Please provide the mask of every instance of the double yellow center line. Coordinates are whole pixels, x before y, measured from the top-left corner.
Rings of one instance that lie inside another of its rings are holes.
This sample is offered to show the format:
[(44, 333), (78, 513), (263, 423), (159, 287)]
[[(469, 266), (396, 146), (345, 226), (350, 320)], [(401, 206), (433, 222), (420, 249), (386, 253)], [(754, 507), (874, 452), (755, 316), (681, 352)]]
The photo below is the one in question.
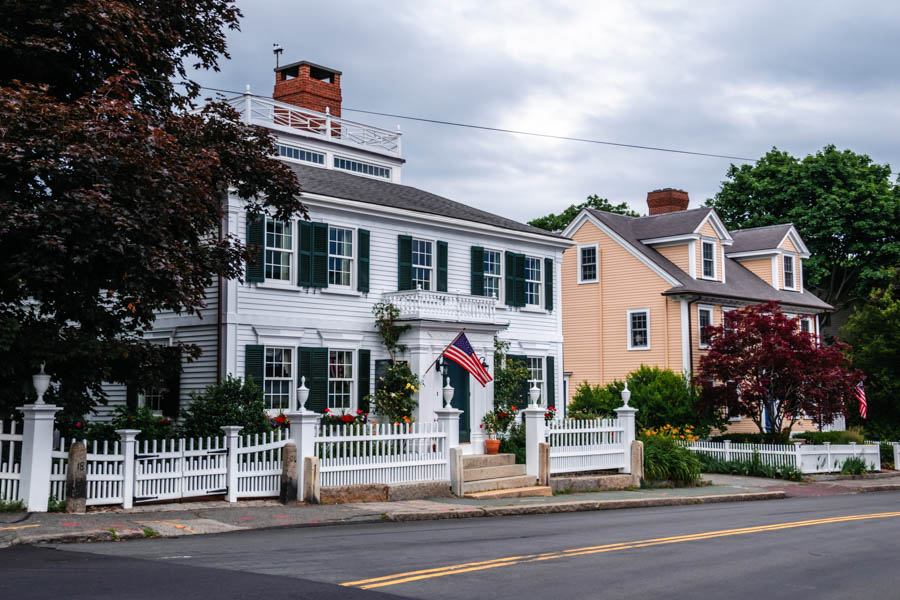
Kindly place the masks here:
[(900, 512), (887, 512), (818, 519), (706, 532), (672, 537), (650, 539), (579, 548), (547, 553), (518, 555), (478, 562), (473, 562), (408, 572), (362, 580), (346, 582), (340, 585), (370, 589), (406, 583), (420, 580), (459, 574), (527, 563), (653, 546), (764, 532), (865, 520), (900, 517)]

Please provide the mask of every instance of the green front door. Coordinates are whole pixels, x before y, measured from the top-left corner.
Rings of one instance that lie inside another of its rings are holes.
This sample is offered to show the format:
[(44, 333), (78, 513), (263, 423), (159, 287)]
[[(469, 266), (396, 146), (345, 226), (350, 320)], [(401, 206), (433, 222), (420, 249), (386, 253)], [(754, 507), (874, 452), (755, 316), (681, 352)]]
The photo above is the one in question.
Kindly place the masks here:
[(464, 411), (460, 418), (459, 431), (459, 442), (470, 442), (471, 431), (470, 420), (470, 404), (469, 400), (470, 394), (470, 374), (463, 368), (455, 362), (448, 359), (444, 359), (449, 377), (449, 383), (454, 388), (454, 392), (451, 407)]

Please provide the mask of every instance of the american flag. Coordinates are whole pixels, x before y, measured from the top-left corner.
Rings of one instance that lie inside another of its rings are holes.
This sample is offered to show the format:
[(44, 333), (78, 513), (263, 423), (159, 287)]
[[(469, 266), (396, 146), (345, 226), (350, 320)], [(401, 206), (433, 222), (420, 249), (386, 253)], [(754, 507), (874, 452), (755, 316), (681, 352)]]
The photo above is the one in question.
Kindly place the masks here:
[(460, 333), (454, 342), (443, 352), (443, 356), (447, 357), (460, 365), (470, 373), (484, 386), (493, 379), (492, 378), (480, 361), (464, 333)]
[(859, 402), (859, 412), (862, 419), (867, 419), (867, 404), (865, 391), (863, 382), (859, 382), (855, 389), (855, 395)]

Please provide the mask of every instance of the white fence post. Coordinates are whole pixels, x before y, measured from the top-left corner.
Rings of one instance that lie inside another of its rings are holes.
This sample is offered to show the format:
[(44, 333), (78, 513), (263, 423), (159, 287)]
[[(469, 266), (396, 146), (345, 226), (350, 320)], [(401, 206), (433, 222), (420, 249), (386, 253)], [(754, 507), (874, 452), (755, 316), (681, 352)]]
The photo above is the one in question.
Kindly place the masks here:
[(437, 409), (434, 411), (437, 416), (437, 420), (443, 432), (447, 433), (447, 448), (448, 450), (459, 446), (459, 419), (463, 411), (450, 407)]
[(803, 472), (803, 455), (802, 444), (799, 442), (793, 442), (794, 446), (795, 457), (794, 459), (796, 464), (795, 465), (798, 471)]
[(315, 441), (318, 426), (321, 416), (317, 413), (305, 410), (301, 405), (300, 411), (285, 413), (290, 421), (290, 436), (297, 448), (297, 463), (298, 501), (303, 501), (303, 492), (305, 488), (303, 465), (306, 457), (315, 457)]
[[(894, 470), (900, 470), (900, 444), (894, 444), (893, 447), (894, 466)], [(879, 451), (880, 453), (880, 448)]]
[(545, 409), (539, 406), (532, 405), (522, 411), (524, 415), (526, 430), (526, 474), (535, 478), (539, 477), (540, 457), (540, 444), (546, 442)]
[(128, 429), (123, 429), (114, 431), (120, 436), (121, 442), (121, 450), (123, 458), (122, 472), (123, 480), (122, 492), (123, 508), (128, 509), (133, 508), (134, 492), (135, 470), (135, 451), (136, 437), (140, 432), (140, 430)]
[(20, 465), (20, 496), (29, 512), (47, 512), (50, 489), (51, 455), (55, 415), (62, 407), (40, 403), (17, 407), (24, 415), (22, 450), (22, 457)]
[[(623, 402), (623, 406), (614, 410), (623, 429), (623, 446), (629, 454), (632, 443), (635, 439), (635, 417), (637, 409), (628, 405), (632, 393), (628, 389), (626, 380), (625, 387), (621, 394)], [(619, 469), (619, 473), (631, 474), (631, 461), (627, 460), (624, 467)]]
[(729, 440), (724, 440), (725, 449), (724, 452), (724, 458), (726, 462), (730, 462), (731, 460), (731, 441)]
[(227, 487), (226, 498), (226, 502), (236, 502), (238, 491), (238, 450), (240, 441), (239, 432), (244, 428), (241, 426), (222, 426), (221, 429), (225, 432), (226, 438), (226, 446), (228, 451), (227, 458), (227, 466), (226, 483)]

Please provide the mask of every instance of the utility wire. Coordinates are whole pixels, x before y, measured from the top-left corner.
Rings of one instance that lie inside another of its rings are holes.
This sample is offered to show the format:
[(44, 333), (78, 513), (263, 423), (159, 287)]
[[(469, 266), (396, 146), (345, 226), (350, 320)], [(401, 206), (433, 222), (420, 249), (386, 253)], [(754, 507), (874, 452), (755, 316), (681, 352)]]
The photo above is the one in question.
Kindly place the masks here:
[[(342, 111), (346, 111), (428, 123), (449, 126), (542, 138), (553, 139), (644, 150), (708, 157), (721, 158), (755, 163), (758, 159), (736, 156), (643, 145), (599, 140), (516, 130), (427, 118), (342, 107)], [(223, 93), (244, 95), (247, 93), (204, 86), (198, 86), (202, 89)], [(271, 97), (253, 94), (250, 96), (271, 100), (275, 99)]]

